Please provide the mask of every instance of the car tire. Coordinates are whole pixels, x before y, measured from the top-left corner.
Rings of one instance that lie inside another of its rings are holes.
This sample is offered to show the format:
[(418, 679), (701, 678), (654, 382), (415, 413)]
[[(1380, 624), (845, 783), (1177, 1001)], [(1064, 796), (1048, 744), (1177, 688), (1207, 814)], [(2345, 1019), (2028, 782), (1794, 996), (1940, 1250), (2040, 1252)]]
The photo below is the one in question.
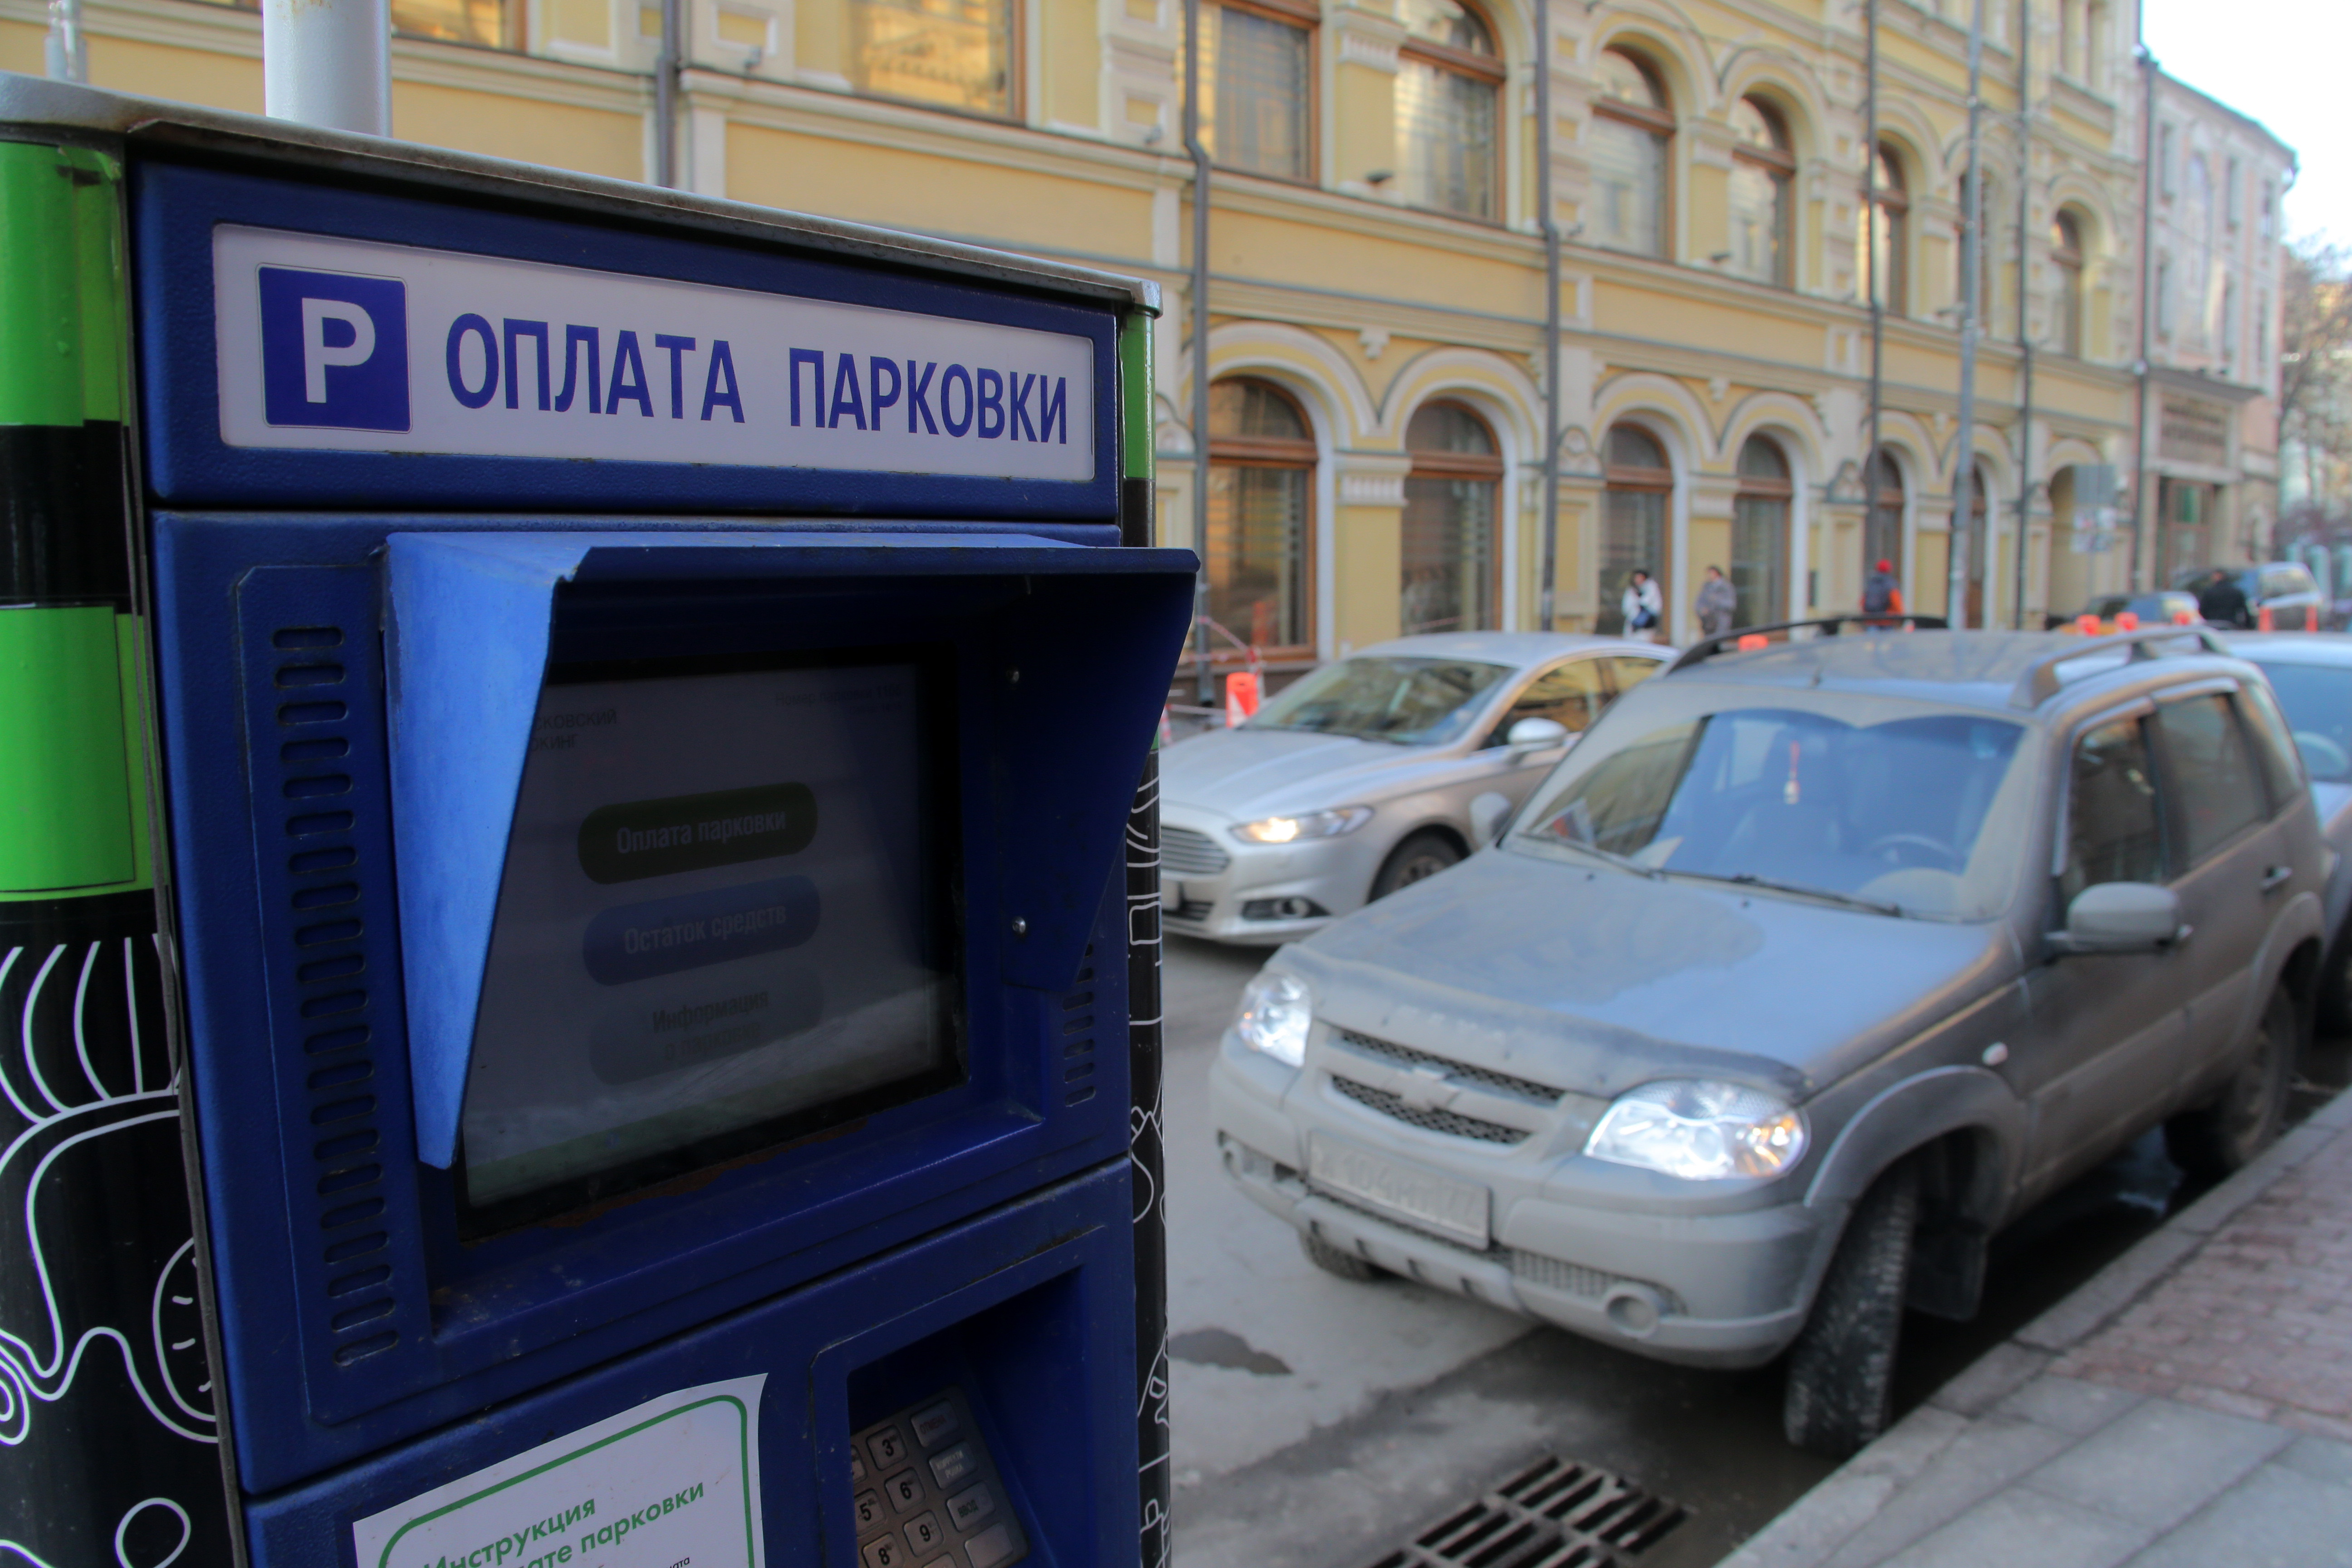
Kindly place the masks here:
[(1299, 1235), (1300, 1247), (1307, 1258), (1318, 1268), (1339, 1278), (1355, 1282), (1366, 1282), (1376, 1279), (1383, 1272), (1370, 1262), (1355, 1254), (1333, 1246), (1310, 1231), (1301, 1231)]
[(1916, 1174), (1906, 1163), (1884, 1173), (1854, 1207), (1787, 1364), (1783, 1418), (1785, 1437), (1796, 1447), (1833, 1458), (1847, 1458), (1884, 1431), (1891, 1417), (1895, 1368), (1918, 1211)]
[(2347, 934), (2326, 963), (2315, 1005), (2315, 1022), (2331, 1037), (2352, 1033), (2352, 934)]
[(1464, 852), (1449, 836), (1433, 830), (1411, 835), (1390, 854), (1372, 883), (1368, 901), (1377, 901), (1409, 885), (1447, 869), (1465, 859)]
[(2274, 990), (2263, 1016), (2252, 1053), (2210, 1103), (2172, 1118), (2165, 1126), (2166, 1147), (2173, 1162), (2192, 1176), (2219, 1179), (2244, 1166), (2273, 1142), (2284, 1128), (2302, 1030), (2295, 1001), (2284, 985)]

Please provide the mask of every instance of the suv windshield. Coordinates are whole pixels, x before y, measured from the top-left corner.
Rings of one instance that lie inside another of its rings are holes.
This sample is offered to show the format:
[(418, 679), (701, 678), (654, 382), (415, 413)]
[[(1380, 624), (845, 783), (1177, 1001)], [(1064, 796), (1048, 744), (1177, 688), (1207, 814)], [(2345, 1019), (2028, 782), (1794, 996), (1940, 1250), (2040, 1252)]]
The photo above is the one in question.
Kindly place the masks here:
[[(1517, 843), (1597, 851), (1643, 870), (1811, 894), (1908, 916), (1981, 920), (2005, 905), (2019, 834), (1986, 826), (1997, 816), (2015, 821), (2032, 771), (2011, 767), (2025, 731), (2016, 722), (1889, 700), (1843, 697), (1832, 712), (1776, 693), (1777, 706), (1726, 706), (1722, 692), (1685, 688), (1681, 701), (1624, 702), (1562, 766)], [(1693, 698), (1713, 710), (1691, 711)]]
[(1312, 731), (1401, 743), (1438, 744), (1458, 738), (1476, 717), (1483, 697), (1511, 671), (1507, 666), (1458, 659), (1383, 657), (1345, 658), (1310, 674), (1267, 701), (1244, 728)]

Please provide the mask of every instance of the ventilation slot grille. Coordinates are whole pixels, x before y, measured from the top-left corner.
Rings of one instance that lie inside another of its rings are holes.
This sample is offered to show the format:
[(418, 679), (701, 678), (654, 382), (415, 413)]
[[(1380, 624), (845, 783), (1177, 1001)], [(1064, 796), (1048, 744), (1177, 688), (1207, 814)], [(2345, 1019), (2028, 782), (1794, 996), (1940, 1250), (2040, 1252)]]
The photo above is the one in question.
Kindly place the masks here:
[(333, 1362), (347, 1367), (393, 1348), (400, 1335), (386, 1321), (394, 1313), (375, 1079), (377, 1047), (371, 986), (390, 979), (370, 974), (360, 906), (362, 882), (387, 877), (389, 868), (362, 863), (352, 804), (353, 676), (345, 664), (344, 634), (338, 626), (278, 627), (269, 638), (275, 658), (277, 790), (284, 835), (262, 852), (283, 855), (294, 949), (289, 965), (297, 987), (319, 1228), (296, 1246), (315, 1247), (323, 1264)]
[(1097, 1092), (1096, 1050), (1097, 1012), (1094, 945), (1088, 945), (1074, 989), (1063, 996), (1053, 1026), (1057, 1048), (1052, 1056), (1065, 1105), (1075, 1106), (1093, 1099)]

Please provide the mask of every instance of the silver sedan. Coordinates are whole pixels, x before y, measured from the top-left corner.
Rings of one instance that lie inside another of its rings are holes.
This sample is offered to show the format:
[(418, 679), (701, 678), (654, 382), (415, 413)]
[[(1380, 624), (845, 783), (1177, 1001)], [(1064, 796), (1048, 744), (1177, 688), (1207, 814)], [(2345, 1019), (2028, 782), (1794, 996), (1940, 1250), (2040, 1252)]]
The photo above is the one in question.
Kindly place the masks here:
[(1243, 726), (1192, 738), (1165, 752), (1161, 767), (1163, 910), (1169, 930), (1239, 944), (1273, 945), (1297, 939), (1400, 888), (1457, 864), (1518, 804), (1614, 697), (1658, 671), (1674, 650), (1647, 642), (1545, 633), (1454, 633), (1406, 637), (1368, 647), (1322, 668), (1279, 692)]

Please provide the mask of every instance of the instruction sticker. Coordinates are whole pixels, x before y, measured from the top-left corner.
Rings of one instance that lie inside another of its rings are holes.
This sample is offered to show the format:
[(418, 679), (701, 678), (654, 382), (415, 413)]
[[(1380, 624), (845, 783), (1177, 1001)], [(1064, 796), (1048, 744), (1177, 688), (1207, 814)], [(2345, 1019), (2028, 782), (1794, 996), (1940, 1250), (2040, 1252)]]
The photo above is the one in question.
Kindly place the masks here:
[(687, 1388), (653, 1400), (358, 1521), (353, 1528), (357, 1563), (364, 1568), (763, 1568), (758, 1474), (758, 1409), (765, 1374)]

